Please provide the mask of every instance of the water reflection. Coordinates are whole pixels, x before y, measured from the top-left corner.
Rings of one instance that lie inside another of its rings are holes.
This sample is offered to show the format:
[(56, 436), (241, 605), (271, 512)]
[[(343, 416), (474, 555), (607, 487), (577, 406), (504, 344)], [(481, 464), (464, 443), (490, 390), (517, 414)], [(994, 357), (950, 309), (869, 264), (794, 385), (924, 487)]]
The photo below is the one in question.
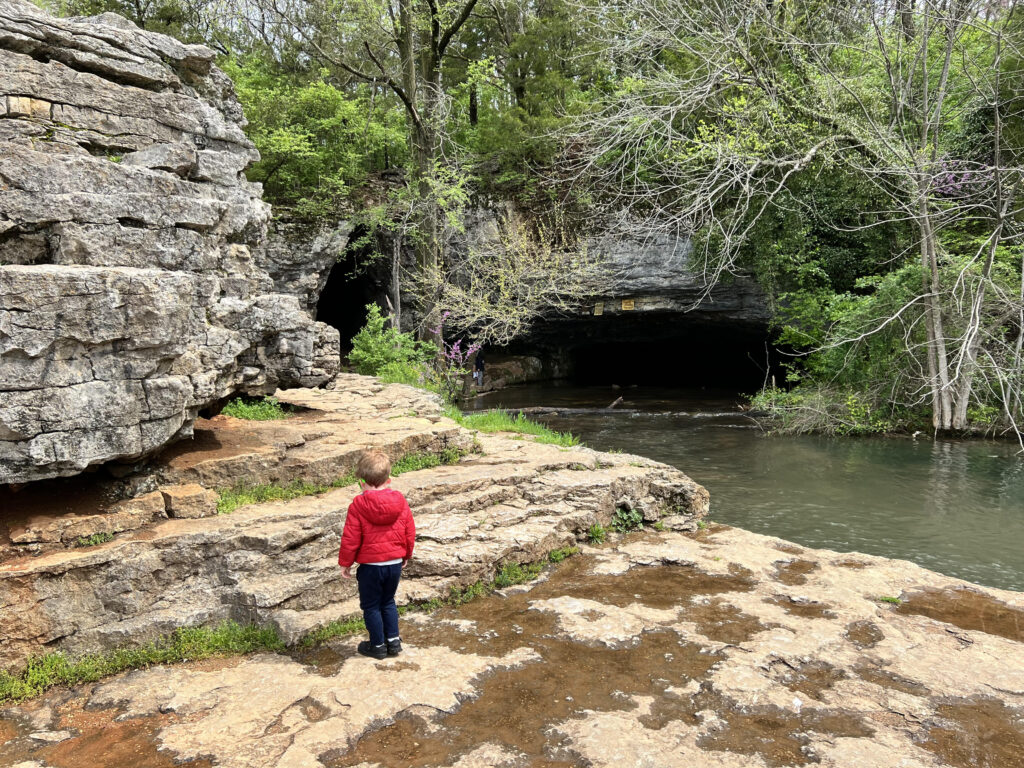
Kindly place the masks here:
[[(534, 413), (534, 417), (559, 430), (571, 430), (592, 447), (638, 453), (679, 467), (710, 489), (713, 519), (795, 541), (804, 545), (908, 559), (936, 571), (991, 586), (1024, 591), (1024, 465), (1013, 442), (943, 441), (871, 438), (767, 437), (737, 410), (734, 394), (701, 391), (580, 389), (537, 386), (512, 389), (479, 399), (477, 407), (553, 407), (574, 409), (572, 413)], [(622, 410), (599, 410), (623, 394)]]

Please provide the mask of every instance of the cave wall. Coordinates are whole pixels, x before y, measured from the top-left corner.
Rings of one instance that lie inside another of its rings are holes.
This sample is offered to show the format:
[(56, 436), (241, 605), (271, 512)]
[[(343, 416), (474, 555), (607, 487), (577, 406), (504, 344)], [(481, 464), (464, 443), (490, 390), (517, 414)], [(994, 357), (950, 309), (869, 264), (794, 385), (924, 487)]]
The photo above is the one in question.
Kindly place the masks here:
[(189, 433), (199, 410), (235, 392), (268, 393), (278, 387), (318, 385), (332, 378), (339, 368), (337, 331), (312, 319), (300, 274), (292, 291), (279, 288), (292, 265), (281, 265), (272, 276), (274, 256), (265, 250), (269, 207), (261, 201), (261, 186), (247, 182), (242, 171), (259, 156), (243, 132), (244, 119), (229, 79), (213, 65), (214, 51), (141, 30), (113, 13), (87, 19), (55, 19), (25, 0), (0, 0), (0, 485), (75, 474), (102, 461), (139, 457)]

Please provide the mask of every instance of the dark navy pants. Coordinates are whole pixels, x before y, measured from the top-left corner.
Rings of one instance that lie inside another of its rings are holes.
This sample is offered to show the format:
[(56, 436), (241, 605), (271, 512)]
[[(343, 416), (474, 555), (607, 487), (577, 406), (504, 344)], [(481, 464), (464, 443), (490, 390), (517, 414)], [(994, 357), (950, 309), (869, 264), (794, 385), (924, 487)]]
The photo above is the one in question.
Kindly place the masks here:
[(359, 591), (360, 605), (372, 645), (377, 646), (384, 644), (387, 638), (395, 638), (399, 636), (397, 607), (394, 599), (401, 575), (402, 567), (400, 563), (386, 566), (370, 565), (360, 565), (356, 572)]

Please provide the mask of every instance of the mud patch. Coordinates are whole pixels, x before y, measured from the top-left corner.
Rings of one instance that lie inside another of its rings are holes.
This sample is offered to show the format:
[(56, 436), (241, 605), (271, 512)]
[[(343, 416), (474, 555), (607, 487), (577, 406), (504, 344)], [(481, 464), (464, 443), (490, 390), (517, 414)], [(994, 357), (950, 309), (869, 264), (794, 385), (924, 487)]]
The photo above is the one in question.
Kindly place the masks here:
[(796, 665), (781, 659), (771, 664), (771, 670), (776, 679), (792, 691), (799, 693), (817, 701), (824, 701), (823, 693), (848, 676), (845, 672), (824, 661), (813, 661)]
[(849, 623), (847, 626), (845, 635), (849, 641), (859, 648), (864, 649), (872, 648), (884, 639), (885, 635), (875, 623), (868, 620), (861, 620)]
[(793, 586), (805, 584), (807, 580), (806, 574), (816, 570), (820, 567), (813, 561), (798, 559), (789, 561), (779, 561), (775, 563), (775, 573), (774, 578), (778, 581), (788, 586)]
[(989, 697), (944, 700), (937, 708), (936, 715), (940, 720), (929, 729), (927, 737), (919, 746), (937, 755), (947, 764), (961, 768), (1024, 768), (1024, 711), (1008, 707), (1000, 700)]
[(746, 707), (741, 710), (723, 701), (712, 699), (700, 702), (705, 708), (712, 709), (723, 722), (722, 727), (698, 740), (698, 746), (704, 749), (761, 757), (768, 766), (798, 766), (821, 761), (811, 748), (808, 732), (812, 731), (837, 737), (863, 738), (873, 735), (873, 730), (854, 714), (840, 711), (827, 712), (814, 709), (803, 709), (799, 714), (771, 706)]
[[(365, 735), (348, 754), (328, 757), (324, 762), (330, 768), (378, 763), (387, 768), (400, 768), (448, 764), (483, 743), (497, 743), (529, 756), (531, 766), (578, 765), (575, 761), (566, 761), (568, 746), (547, 731), (551, 724), (583, 714), (585, 710), (609, 711), (634, 709), (633, 695), (664, 697), (667, 689), (704, 676), (722, 657), (683, 641), (673, 630), (645, 631), (638, 644), (626, 650), (589, 646), (558, 638), (539, 636), (524, 637), (521, 645), (531, 645), (543, 660), (493, 672), (478, 683), (479, 696), (463, 704), (456, 712), (436, 718), (433, 722), (401, 720)], [(395, 744), (407, 745), (396, 752)]]
[(814, 601), (797, 599), (786, 595), (777, 594), (763, 600), (763, 602), (780, 606), (788, 614), (804, 618), (819, 619), (836, 619), (836, 614), (830, 610), (831, 604)]
[(918, 682), (888, 671), (878, 666), (867, 664), (862, 664), (854, 669), (855, 674), (864, 681), (885, 688), (916, 696), (928, 696), (932, 694), (929, 688)]
[(921, 589), (905, 595), (902, 602), (895, 609), (897, 613), (905, 615), (921, 615), (968, 630), (975, 630), (1024, 643), (1024, 611), (970, 588), (940, 588)]
[(847, 558), (842, 560), (836, 561), (833, 565), (844, 568), (854, 570), (862, 570), (868, 567), (870, 563), (854, 559)]
[(89, 768), (123, 766), (135, 768), (173, 768), (180, 765), (186, 765), (192, 768), (211, 768), (212, 764), (208, 759), (183, 762), (175, 757), (173, 752), (158, 749), (157, 732), (178, 719), (171, 715), (156, 715), (115, 721), (121, 710), (84, 710), (84, 705), (88, 698), (88, 688), (84, 697), (74, 696), (63, 703), (59, 709), (57, 721), (51, 730), (70, 731), (76, 736), (55, 744), (47, 744), (24, 738), (4, 746), (0, 756), (12, 764), (22, 761), (38, 761), (53, 768)]
[(684, 621), (696, 623), (698, 632), (712, 641), (736, 645), (751, 639), (754, 635), (778, 625), (764, 625), (758, 618), (744, 613), (738, 608), (717, 597), (705, 600), (699, 600), (685, 611), (682, 617)]

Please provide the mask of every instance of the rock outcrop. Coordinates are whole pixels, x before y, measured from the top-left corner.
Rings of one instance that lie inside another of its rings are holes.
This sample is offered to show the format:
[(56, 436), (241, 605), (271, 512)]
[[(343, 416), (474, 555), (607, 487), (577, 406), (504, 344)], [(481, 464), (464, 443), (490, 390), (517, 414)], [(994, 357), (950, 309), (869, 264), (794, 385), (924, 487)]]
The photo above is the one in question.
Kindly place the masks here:
[(279, 292), (262, 264), (269, 210), (242, 172), (258, 155), (242, 131), (244, 120), (229, 79), (213, 65), (214, 51), (141, 30), (116, 15), (64, 20), (52, 18), (25, 0), (0, 0), (0, 485), (75, 474), (89, 466), (114, 459), (138, 457), (190, 432), (199, 409), (235, 392), (268, 392), (279, 386), (312, 386), (328, 380), (339, 369), (337, 331), (314, 322), (298, 297)]
[[(508, 436), (480, 435), (475, 435), (442, 415), (438, 397), (404, 385), (383, 385), (369, 377), (341, 375), (332, 389), (279, 391), (278, 399), (310, 410), (279, 422), (245, 422), (221, 416), (206, 423), (195, 446), (177, 445), (146, 471), (160, 488), (124, 504), (142, 505), (133, 518), (120, 510), (121, 534), (97, 546), (70, 549), (57, 545), (35, 557), (14, 557), (0, 564), (0, 669), (19, 666), (31, 654), (59, 648), (75, 654), (144, 641), (177, 628), (229, 619), (273, 625), (291, 643), (318, 626), (359, 611), (354, 582), (341, 578), (337, 549), (348, 503), (359, 488), (344, 480), (364, 449), (375, 446), (396, 459), (410, 455), (456, 462), (399, 475), (392, 483), (408, 497), (417, 521), (418, 545), (403, 582), (402, 601), (445, 597), (451, 588), (489, 579), (502, 564), (543, 560), (549, 551), (575, 543), (593, 524), (607, 525), (618, 508), (636, 509), (647, 519), (693, 528), (708, 509), (708, 492), (679, 471), (641, 457), (541, 444)], [(268, 483), (286, 486), (296, 481), (343, 488), (285, 501), (244, 506), (228, 514), (212, 516), (202, 491)], [(7, 534), (28, 546), (83, 533), (82, 525), (108, 522), (107, 514), (43, 516), (22, 521)]]

